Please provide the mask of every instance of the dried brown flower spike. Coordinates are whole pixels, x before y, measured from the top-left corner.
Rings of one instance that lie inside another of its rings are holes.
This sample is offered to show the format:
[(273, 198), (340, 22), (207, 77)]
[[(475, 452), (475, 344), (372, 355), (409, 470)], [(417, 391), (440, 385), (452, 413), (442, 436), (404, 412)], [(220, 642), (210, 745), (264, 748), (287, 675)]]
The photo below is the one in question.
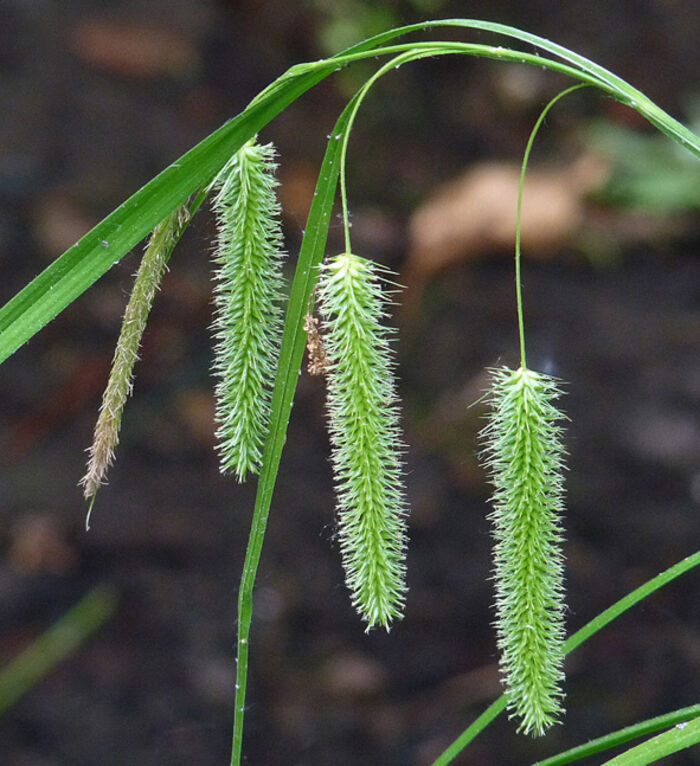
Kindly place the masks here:
[(114, 451), (119, 441), (119, 433), (124, 405), (133, 388), (133, 370), (138, 357), (139, 348), (154, 297), (164, 273), (171, 252), (189, 222), (190, 214), (187, 205), (182, 205), (177, 208), (154, 229), (146, 247), (135, 280), (131, 295), (125, 311), (119, 338), (117, 342), (107, 385), (105, 389), (91, 447), (87, 450), (89, 454), (86, 474), (80, 482), (85, 497), (90, 503), (85, 527), (89, 530), (89, 521), (96, 494), (101, 485), (105, 483), (108, 469), (114, 461)]
[(324, 343), (323, 338), (319, 329), (319, 320), (310, 313), (306, 314), (304, 322), (304, 330), (307, 334), (307, 352), (308, 356), (307, 371), (312, 375), (323, 375), (327, 372), (329, 364)]

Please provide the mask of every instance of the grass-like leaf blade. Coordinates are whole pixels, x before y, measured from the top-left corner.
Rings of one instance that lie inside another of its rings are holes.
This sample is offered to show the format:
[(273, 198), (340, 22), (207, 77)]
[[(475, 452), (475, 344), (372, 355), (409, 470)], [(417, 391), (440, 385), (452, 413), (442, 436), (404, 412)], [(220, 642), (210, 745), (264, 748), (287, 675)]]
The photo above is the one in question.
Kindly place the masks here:
[(72, 606), (50, 626), (0, 669), (0, 716), (40, 683), (83, 644), (113, 616), (118, 606), (118, 596), (113, 587), (99, 584)]
[(631, 740), (648, 734), (652, 734), (675, 725), (684, 723), (700, 716), (700, 704), (679, 709), (626, 727), (600, 737), (538, 762), (532, 766), (562, 766), (619, 746)]
[[(537, 47), (571, 64), (576, 69), (594, 79), (601, 88), (638, 111), (662, 131), (700, 157), (700, 139), (635, 88), (604, 68), (566, 48), (543, 38), (505, 25), (470, 19), (447, 19), (400, 27), (378, 35), (349, 48), (330, 59), (293, 66), (257, 96), (244, 111), (209, 136), (139, 190), (54, 262), (0, 310), (0, 363), (10, 355), (83, 292), (138, 242), (177, 205), (183, 202), (196, 188), (209, 182), (233, 152), (294, 100), (341, 65), (344, 58), (358, 54), (364, 57), (397, 51), (381, 50), (383, 44), (406, 34), (441, 27), (453, 27), (479, 30), (513, 38)], [(561, 68), (543, 59), (542, 64), (555, 69)]]
[(700, 716), (690, 721), (678, 724), (669, 730), (650, 739), (605, 762), (602, 766), (646, 766), (679, 751), (700, 743)]
[(388, 42), (411, 33), (445, 27), (463, 28), (488, 32), (501, 36), (515, 39), (536, 47), (572, 65), (579, 70), (592, 76), (599, 82), (601, 87), (619, 100), (637, 111), (660, 130), (692, 152), (696, 157), (700, 158), (700, 138), (683, 124), (673, 118), (644, 94), (611, 71), (589, 59), (561, 45), (542, 37), (508, 25), (476, 19), (451, 18), (435, 20), (398, 27), (371, 37), (339, 54), (335, 58), (341, 58), (345, 55), (375, 49)]
[(326, 69), (295, 75), (286, 74), (238, 116), (225, 124), (173, 163), (128, 199), (36, 277), (33, 281), (0, 309), (0, 363), (4, 360), (73, 301), (152, 230), (155, 226), (199, 187), (207, 184), (236, 150), (289, 104), (333, 70), (333, 65)]

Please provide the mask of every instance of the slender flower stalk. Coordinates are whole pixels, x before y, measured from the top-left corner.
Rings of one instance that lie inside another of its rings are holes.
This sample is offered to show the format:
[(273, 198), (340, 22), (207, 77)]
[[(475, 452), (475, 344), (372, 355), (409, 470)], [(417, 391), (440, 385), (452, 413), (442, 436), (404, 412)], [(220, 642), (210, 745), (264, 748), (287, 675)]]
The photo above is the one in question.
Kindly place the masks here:
[(155, 294), (163, 277), (169, 256), (189, 221), (190, 214), (187, 205), (182, 205), (177, 208), (153, 230), (141, 261), (124, 315), (119, 338), (117, 342), (107, 385), (103, 397), (91, 447), (88, 449), (89, 457), (86, 474), (81, 481), (85, 498), (91, 502), (85, 526), (89, 529), (90, 514), (98, 488), (105, 483), (107, 471), (114, 461), (114, 451), (119, 441), (119, 434), (123, 410), (127, 399), (133, 388), (133, 370), (138, 357), (139, 348)]
[(239, 481), (243, 481), (248, 472), (258, 473), (261, 464), (263, 447), (269, 428), (271, 391), (277, 364), (281, 336), (282, 244), (279, 204), (276, 199), (275, 152), (272, 144), (259, 146), (254, 139), (243, 146), (232, 158), (214, 182), (217, 193), (213, 201), (213, 208), (217, 218), (218, 234), (215, 259), (218, 269), (216, 273), (214, 334), (215, 352), (213, 371), (218, 380), (215, 390), (218, 449), (222, 472), (233, 472)]
[(520, 730), (540, 736), (563, 713), (562, 704), (564, 621), (562, 536), (560, 518), (563, 508), (563, 469), (564, 450), (561, 439), (562, 414), (553, 403), (561, 393), (554, 379), (523, 367), (515, 371), (504, 368), (494, 370), (490, 401), (492, 408), (491, 420), (481, 434), (486, 444), (486, 463), (495, 489), (492, 500), (494, 509), (490, 517), (494, 525), (494, 564), (496, 587), (496, 623), (500, 662), (511, 714), (521, 719)]
[(377, 267), (370, 261), (350, 253), (342, 253), (323, 266), (318, 294), (324, 325), (327, 365), (329, 423), (337, 498), (340, 546), (347, 582), (353, 604), (369, 629), (380, 624), (388, 630), (392, 621), (402, 615), (405, 598), (406, 505), (402, 477), (402, 445), (389, 330), (381, 324), (386, 300), (383, 295)]
[(560, 421), (565, 418), (553, 402), (562, 394), (555, 379), (526, 367), (524, 317), (521, 278), (520, 236), (524, 179), (534, 140), (548, 112), (561, 98), (585, 86), (575, 85), (560, 92), (544, 107), (528, 139), (522, 162), (516, 212), (515, 257), (515, 283), (521, 365), (515, 372), (504, 367), (493, 371), (493, 381), (489, 396), (492, 411), (489, 423), (480, 435), (486, 444), (485, 459), (495, 490), (492, 498), (495, 545), (494, 566), (496, 589), (496, 625), (501, 667), (511, 716), (521, 718), (520, 730), (540, 736), (563, 714), (564, 598), (561, 517), (564, 508), (563, 495), (564, 452)]

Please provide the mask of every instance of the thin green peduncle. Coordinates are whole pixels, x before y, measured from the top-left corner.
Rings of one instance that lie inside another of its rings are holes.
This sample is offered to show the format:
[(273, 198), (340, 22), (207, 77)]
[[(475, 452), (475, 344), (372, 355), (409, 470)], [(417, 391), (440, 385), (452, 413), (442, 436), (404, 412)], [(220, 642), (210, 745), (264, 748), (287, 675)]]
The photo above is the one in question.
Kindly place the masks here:
[(356, 115), (363, 100), (376, 81), (382, 76), (393, 69), (397, 69), (405, 62), (436, 55), (443, 55), (454, 51), (437, 47), (430, 47), (418, 54), (413, 50), (409, 50), (395, 57), (381, 67), (368, 79), (357, 93), (356, 100), (349, 117), (346, 128), (341, 135), (331, 136), (331, 140), (336, 139), (342, 139), (340, 159), (340, 177), (339, 181), (344, 229), (345, 252), (352, 252), (350, 237), (350, 227), (347, 197), (346, 176), (346, 158), (349, 139)]
[(572, 92), (584, 88), (587, 84), (577, 84), (562, 91), (553, 98), (544, 108), (540, 114), (530, 134), (526, 147), (523, 158), (519, 183), (516, 216), (515, 249), (515, 279), (521, 362), (521, 367), (526, 369), (526, 362), (523, 305), (521, 283), (521, 216), (524, 181), (528, 162), (534, 140), (541, 125), (550, 109), (562, 98)]

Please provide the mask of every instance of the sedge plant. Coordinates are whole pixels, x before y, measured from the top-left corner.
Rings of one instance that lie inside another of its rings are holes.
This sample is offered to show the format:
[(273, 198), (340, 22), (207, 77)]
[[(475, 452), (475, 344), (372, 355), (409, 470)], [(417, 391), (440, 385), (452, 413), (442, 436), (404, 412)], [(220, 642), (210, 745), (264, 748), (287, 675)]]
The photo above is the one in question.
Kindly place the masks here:
[[(239, 766), (242, 758), (254, 585), (306, 341), (315, 348), (315, 370), (327, 374), (330, 430), (338, 501), (340, 546), (352, 601), (367, 626), (387, 626), (402, 614), (407, 595), (404, 574), (407, 539), (398, 408), (389, 330), (384, 325), (386, 278), (381, 267), (352, 252), (349, 241), (346, 189), (340, 184), (346, 230), (346, 251), (322, 264), (339, 177), (343, 176), (350, 130), (371, 85), (394, 67), (427, 57), (465, 55), (543, 67), (599, 91), (633, 109), (695, 157), (700, 158), (700, 138), (631, 85), (594, 62), (551, 41), (512, 27), (474, 19), (447, 19), (390, 29), (326, 59), (295, 65), (258, 94), (246, 108), (146, 184), (0, 309), (0, 362), (12, 354), (152, 231), (148, 280), (133, 289), (139, 297), (123, 360), (109, 413), (111, 436), (100, 448), (102, 468), (89, 468), (85, 491), (92, 498), (111, 459), (145, 319), (169, 254), (204, 198), (209, 195), (218, 220), (215, 335), (219, 438), (222, 469), (241, 479), (257, 471), (257, 494), (238, 594), (237, 655), (232, 766)], [(523, 730), (540, 735), (561, 715), (563, 657), (635, 604), (700, 563), (700, 553), (693, 553), (629, 594), (566, 639), (564, 635), (561, 533), (563, 448), (557, 382), (526, 367), (518, 244), (516, 263), (517, 304), (522, 354), (520, 369), (495, 371), (485, 452), (493, 484), (497, 632), (505, 692), (435, 760), (435, 766), (450, 763), (499, 714), (507, 709)], [(284, 315), (280, 295), (280, 237), (272, 149), (253, 142), (256, 135), (298, 97), (341, 68), (372, 59), (385, 60), (346, 106), (332, 131), (321, 167)], [(631, 749), (624, 764), (648, 763), (649, 753), (667, 754), (700, 741), (696, 712), (686, 710), (638, 725), (631, 734), (603, 736), (586, 755), (596, 754), (635, 735), (668, 729), (640, 755)], [(499, 35), (503, 44), (444, 41), (404, 41), (405, 36), (445, 28)], [(317, 300), (322, 324), (309, 311)], [(558, 764), (578, 757), (562, 754)]]

